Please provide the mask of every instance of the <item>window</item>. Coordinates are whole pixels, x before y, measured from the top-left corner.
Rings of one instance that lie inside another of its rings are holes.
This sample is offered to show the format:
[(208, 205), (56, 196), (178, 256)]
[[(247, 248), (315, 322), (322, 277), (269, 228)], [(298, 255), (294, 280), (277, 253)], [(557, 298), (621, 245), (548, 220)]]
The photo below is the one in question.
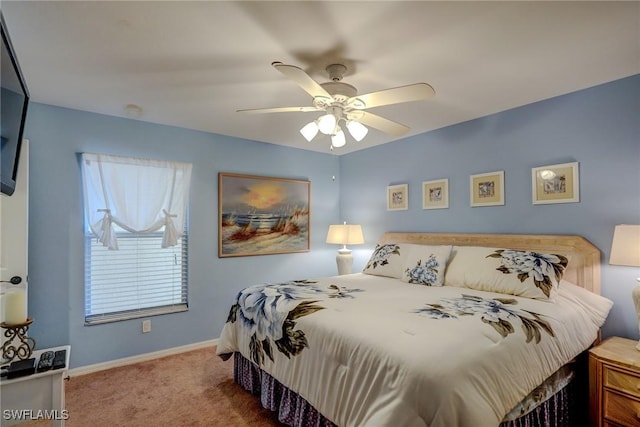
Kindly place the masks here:
[(186, 217), (186, 209), (191, 169), (191, 164), (137, 159), (84, 153), (82, 162), (85, 202), (85, 324), (88, 325), (188, 310), (188, 231)]
[(109, 250), (87, 232), (85, 240), (85, 324), (93, 324), (188, 310), (188, 265), (187, 248), (188, 236), (186, 230), (177, 246), (161, 249), (162, 233), (136, 234), (118, 231), (119, 251)]

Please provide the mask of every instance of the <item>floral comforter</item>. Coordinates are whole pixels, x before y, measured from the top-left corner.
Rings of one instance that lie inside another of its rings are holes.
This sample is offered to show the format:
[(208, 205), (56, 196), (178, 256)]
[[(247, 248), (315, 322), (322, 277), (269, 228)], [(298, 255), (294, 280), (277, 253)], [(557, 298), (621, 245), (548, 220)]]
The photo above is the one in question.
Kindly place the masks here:
[(594, 340), (610, 309), (610, 301), (567, 283), (560, 287), (559, 297), (555, 303), (448, 286), (430, 287), (405, 283), (396, 279), (358, 273), (352, 275), (251, 286), (241, 291), (231, 308), (217, 347), (217, 354), (226, 359), (237, 350), (289, 388), (302, 396), (326, 417), (341, 426), (496, 426), (517, 403), (545, 379), (589, 346)]

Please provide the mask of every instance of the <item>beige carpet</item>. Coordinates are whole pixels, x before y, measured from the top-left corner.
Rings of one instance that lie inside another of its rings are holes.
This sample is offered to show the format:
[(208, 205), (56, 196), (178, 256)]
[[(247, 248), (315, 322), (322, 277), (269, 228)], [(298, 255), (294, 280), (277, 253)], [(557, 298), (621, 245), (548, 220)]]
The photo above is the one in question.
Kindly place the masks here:
[(71, 427), (110, 426), (168, 426), (256, 426), (260, 427), (281, 426), (271, 412), (261, 407), (258, 397), (251, 395), (232, 381), (233, 360), (224, 362), (216, 356), (214, 348), (207, 348), (76, 377), (71, 377), (66, 383), (66, 406), (70, 416), (65, 425)]

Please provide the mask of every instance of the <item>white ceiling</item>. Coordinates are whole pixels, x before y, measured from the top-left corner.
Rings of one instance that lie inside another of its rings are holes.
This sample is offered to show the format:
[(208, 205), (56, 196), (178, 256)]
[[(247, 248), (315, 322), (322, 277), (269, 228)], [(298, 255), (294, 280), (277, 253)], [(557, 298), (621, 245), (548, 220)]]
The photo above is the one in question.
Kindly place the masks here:
[[(357, 87), (360, 94), (420, 82), (432, 84), (437, 95), (430, 100), (376, 108), (370, 111), (409, 126), (414, 135), (640, 73), (640, 1), (545, 2), (319, 1), (137, 1), (2, 1), (1, 7), (33, 101), (127, 118), (126, 104), (134, 104), (143, 108), (138, 120), (159, 123), (329, 153), (330, 139), (322, 134), (309, 144), (297, 131), (319, 113), (283, 113), (256, 115), (237, 113), (238, 109), (311, 105), (311, 97), (269, 65), (275, 60), (301, 67), (320, 83), (329, 80), (323, 68), (338, 61), (351, 67), (343, 81)], [(343, 154), (394, 140), (374, 129), (359, 143), (347, 137), (347, 145), (333, 152)]]

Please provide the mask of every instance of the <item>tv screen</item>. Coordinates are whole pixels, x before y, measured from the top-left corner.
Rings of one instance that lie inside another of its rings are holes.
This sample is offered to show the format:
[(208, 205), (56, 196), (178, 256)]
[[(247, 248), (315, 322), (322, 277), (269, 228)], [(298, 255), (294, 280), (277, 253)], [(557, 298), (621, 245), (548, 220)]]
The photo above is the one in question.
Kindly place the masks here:
[(11, 196), (15, 190), (21, 145), (29, 100), (29, 94), (17, 60), (2, 14), (0, 13), (2, 44), (0, 62), (1, 73), (0, 80), (1, 85), (0, 102), (0, 139), (1, 143), (0, 150), (0, 192)]

